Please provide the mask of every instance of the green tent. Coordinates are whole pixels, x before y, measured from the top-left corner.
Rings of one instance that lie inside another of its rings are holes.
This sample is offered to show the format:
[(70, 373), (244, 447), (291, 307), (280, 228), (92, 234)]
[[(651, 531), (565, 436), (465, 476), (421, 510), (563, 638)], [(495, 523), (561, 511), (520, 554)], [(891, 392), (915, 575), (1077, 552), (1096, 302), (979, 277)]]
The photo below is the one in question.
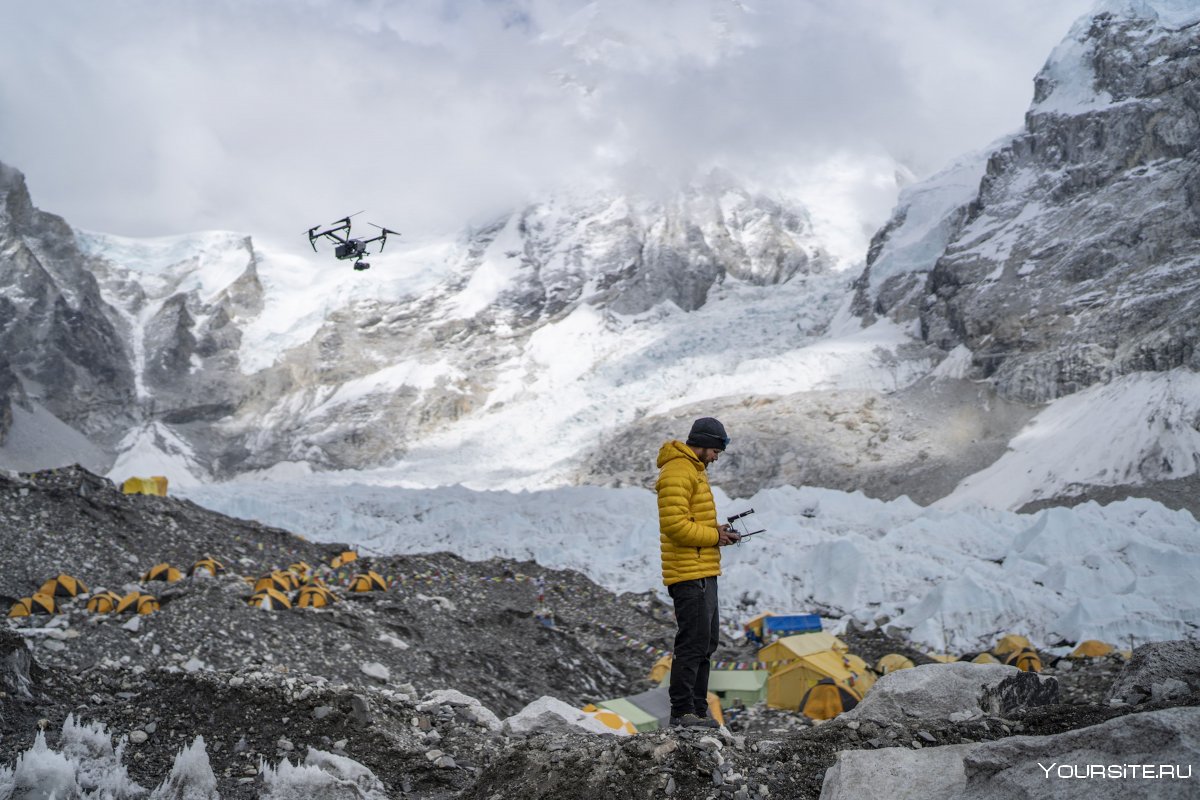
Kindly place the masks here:
[(708, 690), (718, 696), (722, 709), (732, 707), (738, 700), (744, 707), (751, 707), (767, 698), (767, 681), (769, 673), (765, 670), (721, 670), (713, 669), (709, 675)]

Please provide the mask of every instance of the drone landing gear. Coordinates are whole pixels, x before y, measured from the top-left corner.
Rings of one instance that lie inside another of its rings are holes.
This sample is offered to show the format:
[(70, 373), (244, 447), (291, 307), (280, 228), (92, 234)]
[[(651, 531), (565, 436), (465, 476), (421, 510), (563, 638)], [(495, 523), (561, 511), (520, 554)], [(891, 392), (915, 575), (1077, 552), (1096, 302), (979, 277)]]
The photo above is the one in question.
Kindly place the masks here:
[(366, 270), (370, 268), (370, 264), (361, 260), (357, 260), (353, 265), (353, 269), (357, 271), (362, 271)]

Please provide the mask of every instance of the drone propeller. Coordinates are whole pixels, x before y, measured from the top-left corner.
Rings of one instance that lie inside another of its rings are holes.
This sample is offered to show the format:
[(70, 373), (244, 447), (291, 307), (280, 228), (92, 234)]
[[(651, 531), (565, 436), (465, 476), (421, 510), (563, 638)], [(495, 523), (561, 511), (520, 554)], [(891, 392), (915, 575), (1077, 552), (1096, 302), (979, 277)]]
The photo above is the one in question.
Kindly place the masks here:
[(367, 223), (377, 228), (382, 232), (379, 236), (375, 237), (368, 241), (380, 241), (380, 245), (379, 252), (382, 252), (386, 244), (387, 237), (389, 234), (397, 236), (401, 235), (399, 232), (391, 230), (373, 223)]
[(337, 225), (341, 225), (343, 224), (349, 226), (351, 219), (356, 216), (364, 212), (364, 210), (361, 210), (336, 221), (330, 224)]

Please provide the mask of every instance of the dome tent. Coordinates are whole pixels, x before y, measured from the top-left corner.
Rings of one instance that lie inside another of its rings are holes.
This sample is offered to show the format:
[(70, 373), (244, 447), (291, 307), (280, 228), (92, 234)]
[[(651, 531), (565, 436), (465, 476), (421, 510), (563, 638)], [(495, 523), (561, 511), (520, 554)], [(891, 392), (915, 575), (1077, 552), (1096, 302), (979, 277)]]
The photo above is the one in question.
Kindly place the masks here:
[(216, 577), (225, 570), (224, 565), (214, 558), (207, 556), (196, 561), (190, 568), (188, 572), (188, 576), (194, 576), (198, 572), (206, 572), (212, 577)]
[(253, 584), (255, 592), (272, 589), (281, 593), (286, 593), (298, 588), (299, 584), (298, 580), (294, 574), (286, 571), (275, 570), (259, 577)]
[(273, 588), (264, 588), (251, 596), (247, 601), (248, 605), (264, 610), (270, 610), (289, 609), (293, 606), (287, 595)]
[(1071, 659), (1104, 657), (1114, 652), (1115, 648), (1111, 645), (1098, 640), (1093, 639), (1080, 642), (1076, 647), (1069, 655)]
[(58, 575), (45, 582), (37, 592), (58, 597), (74, 597), (81, 593), (89, 592), (87, 586), (80, 580), (64, 573), (59, 573)]
[(175, 582), (183, 578), (182, 572), (168, 563), (164, 562), (155, 565), (142, 575), (141, 582), (159, 581), (170, 582)]
[(855, 707), (859, 700), (852, 692), (836, 684), (832, 678), (827, 677), (821, 679), (806, 692), (800, 702), (798, 710), (810, 719), (819, 720), (829, 720)]
[(373, 571), (368, 571), (365, 573), (356, 574), (352, 579), (348, 587), (349, 591), (359, 593), (375, 591), (386, 591), (388, 587), (383, 578), (377, 573)]
[(86, 608), (88, 612), (104, 614), (115, 612), (122, 599), (121, 595), (109, 590), (98, 591), (87, 602)]
[(122, 597), (114, 613), (136, 613), (140, 615), (148, 615), (160, 609), (160, 604), (155, 596), (137, 591), (133, 591)]
[(12, 618), (27, 617), (36, 614), (54, 614), (58, 612), (58, 606), (53, 595), (44, 594), (39, 592), (27, 597), (20, 598), (11, 605), (8, 617)]
[(323, 586), (308, 585), (300, 589), (297, 599), (296, 607), (311, 607), (315, 608), (324, 607), (331, 605), (337, 601), (337, 597), (329, 590)]
[(1005, 665), (1014, 666), (1023, 671), (1028, 672), (1040, 672), (1042, 669), (1042, 664), (1040, 658), (1035, 650), (1030, 647), (1025, 647), (1010, 654), (1005, 660)]
[(1028, 638), (1018, 634), (1007, 634), (999, 639), (992, 652), (996, 656), (1002, 661), (1005, 661), (1010, 654), (1025, 648), (1032, 648), (1032, 645)]

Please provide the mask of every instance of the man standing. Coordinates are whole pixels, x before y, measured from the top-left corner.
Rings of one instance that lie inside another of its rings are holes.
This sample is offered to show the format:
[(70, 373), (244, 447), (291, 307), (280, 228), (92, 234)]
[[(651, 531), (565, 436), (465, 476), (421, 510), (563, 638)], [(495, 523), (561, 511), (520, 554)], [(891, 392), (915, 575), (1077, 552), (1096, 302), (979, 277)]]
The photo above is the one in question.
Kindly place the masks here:
[(730, 441), (722, 424), (712, 417), (695, 420), (686, 442), (668, 441), (661, 448), (656, 462), (660, 470), (656, 486), (660, 526), (660, 543), (663, 579), (673, 600), (678, 627), (670, 677), (671, 726), (719, 727), (708, 715), (707, 693), (711, 657), (718, 645), (719, 628), (717, 578), (720, 574), (720, 546), (736, 543), (738, 537), (728, 525), (718, 525), (715, 505), (706, 474), (707, 465), (716, 461)]

